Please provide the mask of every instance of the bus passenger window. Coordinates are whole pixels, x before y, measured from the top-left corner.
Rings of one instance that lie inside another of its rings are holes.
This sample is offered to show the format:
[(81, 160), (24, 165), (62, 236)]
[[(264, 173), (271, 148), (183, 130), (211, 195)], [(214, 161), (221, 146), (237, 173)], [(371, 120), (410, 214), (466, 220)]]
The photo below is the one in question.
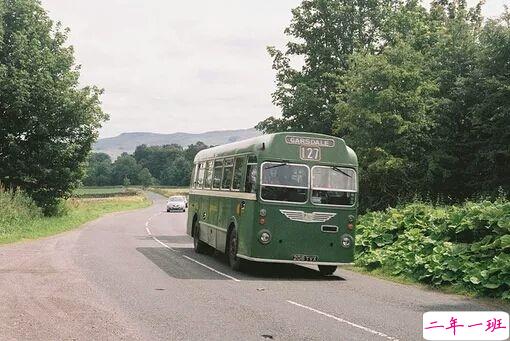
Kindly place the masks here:
[(206, 189), (210, 189), (212, 184), (214, 162), (212, 161), (208, 161), (206, 165), (205, 177), (204, 184), (204, 188)]
[(233, 174), (233, 165), (234, 167), (233, 159), (225, 159), (224, 162), (224, 166), (223, 177), (221, 187), (221, 189), (226, 190), (230, 190), (232, 182)]
[(234, 175), (232, 189), (235, 190), (240, 190), (242, 181), (242, 177), (244, 169), (245, 158), (243, 157), (239, 157), (235, 159)]
[(196, 164), (194, 164), (191, 179), (191, 186), (192, 188), (196, 188), (197, 178), (197, 169), (198, 165)]
[(245, 192), (250, 193), (256, 193), (256, 189), (257, 169), (257, 164), (248, 164), (247, 168), (245, 184)]
[(198, 188), (202, 188), (204, 181), (204, 175), (205, 171), (204, 166), (205, 168), (205, 163), (200, 163), (198, 169), (197, 183), (196, 186)]
[(214, 163), (213, 181), (212, 186), (213, 184), (213, 189), (219, 189), (220, 187), (223, 169), (223, 160), (216, 160)]

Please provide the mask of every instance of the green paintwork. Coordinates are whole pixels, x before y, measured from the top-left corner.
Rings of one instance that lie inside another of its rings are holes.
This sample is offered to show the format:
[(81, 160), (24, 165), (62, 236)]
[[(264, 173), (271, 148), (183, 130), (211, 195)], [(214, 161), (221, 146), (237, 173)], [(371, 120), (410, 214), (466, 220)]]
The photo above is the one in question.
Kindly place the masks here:
[[(265, 202), (259, 198), (259, 186), (257, 186), (256, 200), (226, 197), (230, 195), (243, 195), (238, 192), (214, 191), (219, 195), (225, 195), (225, 197), (193, 194), (197, 190), (191, 189), (187, 233), (192, 236), (192, 226), (194, 219), (211, 225), (200, 224), (200, 239), (224, 253), (229, 227), (237, 227), (239, 239), (239, 254), (254, 258), (259, 258), (275, 260), (292, 261), (293, 255), (298, 254), (318, 256), (318, 262), (349, 263), (354, 260), (354, 243), (349, 249), (341, 246), (340, 237), (345, 234), (354, 235), (355, 227), (352, 231), (347, 229), (349, 216), (353, 217), (355, 222), (357, 211), (357, 203), (352, 207), (317, 206), (311, 203), (301, 204)], [(256, 155), (258, 164), (258, 184), (260, 180), (260, 165), (266, 161), (283, 161), (306, 164), (311, 167), (317, 165), (342, 166), (357, 170), (358, 166), (357, 157), (353, 150), (346, 146), (342, 139), (321, 134), (288, 132), (266, 135), (205, 150), (198, 153), (195, 159), (195, 164), (212, 159), (237, 155)], [(335, 140), (335, 147), (321, 147), (321, 161), (304, 161), (300, 159), (300, 146), (286, 143), (285, 136), (326, 139)], [(309, 223), (290, 220), (281, 213), (282, 209), (308, 212), (327, 212), (336, 213), (335, 217), (324, 223)], [(264, 229), (270, 231), (273, 240), (265, 246), (258, 241), (259, 232)], [(321, 225), (336, 225), (340, 230), (336, 233), (321, 232)], [(265, 225), (259, 225), (259, 212), (263, 207), (267, 212)], [(245, 208), (238, 211), (238, 207), (244, 201)], [(244, 191), (244, 183), (240, 191)], [(205, 212), (206, 220), (202, 219)]]

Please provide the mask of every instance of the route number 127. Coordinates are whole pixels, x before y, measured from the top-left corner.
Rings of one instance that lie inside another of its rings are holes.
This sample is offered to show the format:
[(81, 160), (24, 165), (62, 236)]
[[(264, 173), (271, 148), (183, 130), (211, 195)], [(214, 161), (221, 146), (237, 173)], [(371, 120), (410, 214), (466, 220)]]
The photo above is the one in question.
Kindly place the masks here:
[(321, 152), (320, 148), (314, 147), (309, 147), (301, 146), (300, 151), (300, 155), (301, 159), (306, 160), (320, 160), (321, 158)]

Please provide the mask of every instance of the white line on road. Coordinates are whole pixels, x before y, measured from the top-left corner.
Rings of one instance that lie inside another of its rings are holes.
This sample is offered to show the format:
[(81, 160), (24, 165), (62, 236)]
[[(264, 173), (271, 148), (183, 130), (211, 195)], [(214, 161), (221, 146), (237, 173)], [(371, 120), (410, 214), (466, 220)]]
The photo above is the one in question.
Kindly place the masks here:
[(178, 252), (178, 251), (174, 249), (158, 239), (156, 237), (152, 236), (153, 239), (160, 244), (166, 248), (170, 249), (171, 251)]
[(233, 280), (237, 282), (238, 282), (242, 281), (238, 279), (226, 274), (219, 271), (200, 262), (196, 260), (185, 255), (183, 255), (183, 257), (200, 265), (216, 273)]
[(397, 341), (400, 339), (393, 337), (389, 336), (381, 332), (368, 328), (352, 322), (346, 320), (335, 316), (318, 310), (298, 303), (288, 300), (287, 301), (287, 302), (294, 305), (314, 312), (333, 319), (338, 321), (349, 325), (360, 329), (371, 333), (385, 338), (389, 340)]

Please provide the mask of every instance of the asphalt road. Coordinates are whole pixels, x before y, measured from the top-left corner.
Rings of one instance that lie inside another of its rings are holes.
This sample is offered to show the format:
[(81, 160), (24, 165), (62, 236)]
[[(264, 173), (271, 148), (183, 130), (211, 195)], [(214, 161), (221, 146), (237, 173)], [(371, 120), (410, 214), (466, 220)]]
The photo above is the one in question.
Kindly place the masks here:
[(185, 235), (186, 213), (166, 213), (164, 197), (150, 194), (155, 204), (147, 209), (110, 215), (90, 223), (77, 230), (46, 239), (0, 247), (0, 340), (270, 340), (422, 340), (422, 313), (437, 310), (494, 310), (477, 301), (394, 283), (341, 269), (329, 278), (322, 277), (314, 268), (287, 265), (254, 266), (246, 273), (238, 273), (230, 270), (222, 255), (198, 255), (193, 252), (192, 239)]

